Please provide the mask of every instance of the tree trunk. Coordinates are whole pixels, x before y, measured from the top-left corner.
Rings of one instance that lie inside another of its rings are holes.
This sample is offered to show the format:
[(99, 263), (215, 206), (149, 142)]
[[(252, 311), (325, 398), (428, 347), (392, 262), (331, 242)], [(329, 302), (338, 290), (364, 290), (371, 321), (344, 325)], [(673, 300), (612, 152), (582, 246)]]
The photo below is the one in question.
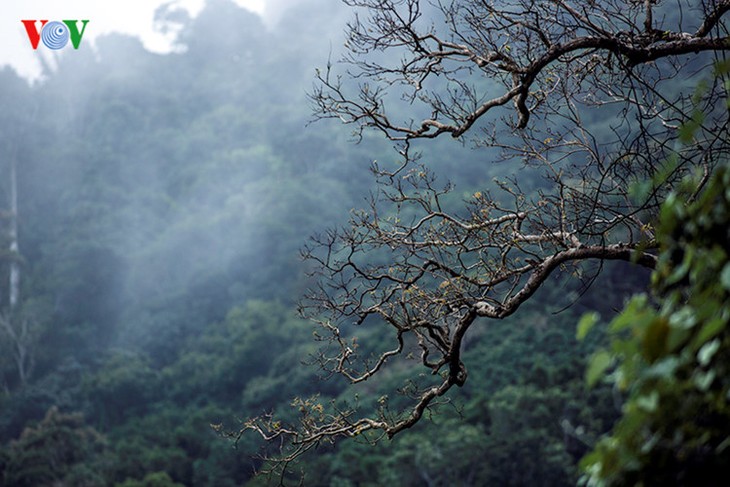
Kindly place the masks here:
[(9, 248), (11, 255), (9, 277), (9, 307), (11, 315), (15, 310), (19, 302), (20, 290), (20, 267), (18, 259), (19, 255), (18, 230), (18, 205), (17, 182), (17, 164), (14, 157), (10, 164), (10, 204), (9, 227), (9, 237), (10, 241)]
[(8, 235), (10, 256), (9, 273), (8, 310), (0, 315), (0, 331), (4, 331), (11, 341), (13, 350), (13, 357), (15, 361), (21, 387), (27, 383), (33, 368), (34, 362), (31, 349), (32, 339), (30, 327), (31, 323), (27, 317), (23, 317), (18, 311), (20, 304), (20, 280), (21, 276), (19, 243), (18, 238), (18, 196), (17, 173), (17, 159), (13, 153), (10, 163), (10, 207)]

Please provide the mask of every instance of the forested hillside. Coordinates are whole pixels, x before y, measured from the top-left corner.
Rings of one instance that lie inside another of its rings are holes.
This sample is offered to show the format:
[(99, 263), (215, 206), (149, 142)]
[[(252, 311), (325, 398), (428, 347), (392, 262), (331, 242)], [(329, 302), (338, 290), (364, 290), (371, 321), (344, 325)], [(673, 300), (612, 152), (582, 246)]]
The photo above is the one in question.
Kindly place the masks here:
[[(302, 409), (334, 404), (358, 404), (364, 411), (398, 411), (408, 407), (416, 366), (404, 360), (369, 382), (353, 387), (317, 365), (317, 329), (297, 313), (298, 302), (317, 283), (310, 274), (314, 264), (299, 257), (312, 235), (325, 235), (379, 198), (370, 166), (398, 167), (399, 156), (392, 143), (375, 131), (353, 132), (352, 127), (313, 119), (316, 70), (342, 55), (344, 25), (353, 15), (345, 6), (314, 0), (292, 7), (273, 28), (266, 28), (260, 18), (227, 0), (211, 0), (195, 19), (173, 11), (161, 12), (161, 21), (179, 24), (178, 53), (148, 53), (137, 38), (113, 35), (64, 56), (41, 80), (31, 85), (8, 68), (0, 71), (0, 391), (0, 486), (109, 486), (132, 487), (265, 485), (280, 482), (339, 486), (574, 485), (580, 475), (578, 464), (620, 417), (623, 395), (608, 382), (588, 389), (584, 377), (591, 353), (609, 342), (601, 325), (577, 339), (576, 326), (584, 312), (596, 312), (606, 324), (633, 293), (646, 290), (650, 273), (625, 262), (561, 266), (516, 315), (474, 326), (463, 344), (463, 361), (469, 364), (469, 381), (440, 408), (404, 434), (371, 445), (372, 436), (319, 444), (290, 466), (283, 477), (253, 476), (278, 449), (250, 433), (233, 442), (225, 433), (236, 432), (246, 419), (270, 412), (293, 422)], [(435, 172), (433, 186), (453, 185), (444, 206), (477, 205), (488, 192), (504, 186), (523, 166), (501, 161), (499, 149), (475, 149), (472, 141), (442, 140), (412, 143), (425, 165)], [(377, 353), (391, 334), (367, 322), (357, 330), (362, 350)], [(543, 194), (543, 173), (522, 177), (519, 187), (529, 199)], [(601, 113), (590, 112), (584, 122), (598, 133), (612, 130)], [(372, 252), (373, 262), (383, 261), (384, 253)]]

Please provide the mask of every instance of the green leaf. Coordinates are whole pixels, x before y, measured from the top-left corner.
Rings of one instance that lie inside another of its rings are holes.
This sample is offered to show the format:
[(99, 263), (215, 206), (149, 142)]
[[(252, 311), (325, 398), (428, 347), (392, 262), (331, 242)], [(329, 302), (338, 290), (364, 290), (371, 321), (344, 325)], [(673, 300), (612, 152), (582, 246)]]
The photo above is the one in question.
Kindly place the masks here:
[(686, 144), (691, 143), (696, 132), (700, 127), (705, 119), (704, 115), (701, 111), (697, 110), (693, 113), (692, 119), (686, 122), (678, 130), (680, 141)]
[(672, 377), (679, 366), (679, 359), (675, 356), (671, 356), (658, 361), (647, 369), (645, 373), (646, 377), (650, 377), (666, 379), (670, 379)]
[(590, 312), (583, 315), (578, 324), (577, 329), (576, 338), (579, 340), (583, 340), (590, 331), (598, 321), (600, 315), (596, 312)]
[(653, 391), (647, 395), (639, 396), (636, 400), (636, 406), (647, 412), (653, 412), (657, 410), (659, 403), (659, 395), (657, 391)]
[(694, 375), (693, 380), (697, 388), (705, 393), (710, 388), (716, 376), (715, 370), (710, 370), (706, 372), (696, 372)]
[(667, 353), (669, 333), (670, 329), (668, 322), (664, 317), (655, 317), (648, 321), (641, 339), (642, 348), (642, 352), (644, 356), (650, 363), (655, 361)]
[(724, 267), (721, 273), (720, 277), (720, 281), (722, 285), (726, 290), (730, 290), (730, 263), (727, 263)]
[(633, 201), (639, 203), (645, 201), (651, 193), (653, 188), (652, 182), (647, 180), (643, 180), (639, 181), (636, 181), (631, 184), (629, 188), (629, 194)]
[[(657, 434), (652, 435), (645, 441), (640, 450), (642, 454), (646, 454), (650, 453), (659, 442), (661, 440), (661, 436)], [(652, 409), (653, 412), (656, 408)]]
[(716, 451), (718, 454), (722, 454), (726, 448), (727, 449), (729, 445), (730, 447), (730, 437), (728, 437), (721, 443), (717, 446)]
[(686, 329), (693, 328), (697, 321), (694, 310), (691, 306), (685, 306), (680, 309), (672, 314), (669, 319), (670, 326), (677, 328)]
[(702, 346), (697, 355), (697, 359), (701, 366), (706, 367), (710, 362), (712, 358), (719, 349), (720, 347), (720, 340), (716, 338)]
[(721, 316), (713, 319), (704, 324), (700, 331), (694, 339), (693, 343), (694, 349), (697, 349), (724, 329), (726, 325), (726, 321)]
[(637, 324), (637, 318), (641, 315), (646, 316), (645, 309), (647, 301), (647, 297), (643, 293), (632, 297), (621, 314), (616, 317), (611, 323), (610, 330), (613, 333), (619, 332), (624, 329)]
[(606, 351), (599, 351), (592, 356), (586, 372), (586, 382), (589, 387), (593, 387), (611, 365), (613, 361), (612, 355)]
[(684, 257), (682, 263), (678, 266), (673, 269), (671, 274), (665, 281), (665, 285), (669, 286), (677, 283), (685, 277), (688, 273), (694, 262), (694, 250), (691, 246), (690, 248), (686, 249)]

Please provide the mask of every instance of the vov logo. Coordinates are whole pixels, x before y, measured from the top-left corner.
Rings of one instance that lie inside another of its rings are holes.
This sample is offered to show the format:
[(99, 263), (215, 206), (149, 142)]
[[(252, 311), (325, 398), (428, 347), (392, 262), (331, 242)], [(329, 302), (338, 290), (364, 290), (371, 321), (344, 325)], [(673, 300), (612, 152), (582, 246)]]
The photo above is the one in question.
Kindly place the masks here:
[[(74, 49), (78, 49), (89, 20), (81, 20), (82, 25), (80, 32), (78, 28), (78, 20), (49, 21), (47, 20), (21, 20), (26, 30), (31, 45), (34, 50), (37, 50), (40, 40), (48, 49), (57, 50), (64, 48), (70, 39)], [(40, 21), (40, 29), (36, 25)]]

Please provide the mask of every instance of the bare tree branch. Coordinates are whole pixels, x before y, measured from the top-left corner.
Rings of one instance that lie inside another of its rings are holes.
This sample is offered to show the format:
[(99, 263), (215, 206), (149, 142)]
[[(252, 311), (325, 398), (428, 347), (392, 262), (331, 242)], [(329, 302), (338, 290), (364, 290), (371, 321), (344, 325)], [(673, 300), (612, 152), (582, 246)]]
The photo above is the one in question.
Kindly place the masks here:
[[(331, 64), (316, 76), (318, 82), (311, 96), (316, 118), (336, 118), (357, 128), (358, 135), (371, 128), (396, 142), (402, 160), (394, 170), (372, 166), (380, 188), (367, 209), (353, 212), (349, 225), (314, 237), (302, 254), (314, 264), (317, 285), (305, 298), (300, 311), (319, 325), (318, 339), (323, 345), (315, 363), (329, 374), (340, 374), (354, 384), (370, 380), (400, 357), (417, 353), (431, 379), (409, 389), (413, 402), (408, 410), (393, 413), (383, 400), (375, 415), (361, 416), (354, 408), (326, 407), (314, 400), (299, 400), (300, 424), (283, 425), (269, 414), (246, 422), (243, 429), (255, 431), (267, 440), (287, 440), (290, 447), (280, 458), (286, 464), (320, 442), (372, 433), (369, 441), (390, 437), (414, 425), (455, 386), (461, 387), (469, 376), (461, 355), (465, 336), (475, 323), (513, 315), (558, 270), (581, 267), (586, 261), (620, 260), (653, 269), (658, 251), (652, 230), (663, 198), (687, 173), (699, 170), (707, 176), (718, 161), (729, 157), (726, 83), (712, 76), (712, 65), (730, 49), (725, 15), (730, 9), (729, 0), (681, 0), (671, 4), (658, 0), (608, 0), (604, 1), (530, 0), (427, 2), (415, 0), (346, 0), (358, 13), (348, 28), (346, 72), (337, 74)], [(493, 158), (515, 165), (514, 177), (476, 191), (457, 208), (449, 195), (453, 189), (410, 153), (413, 139), (431, 139), (446, 133), (460, 139), (468, 133)], [(394, 342), (372, 353), (362, 351), (349, 326), (367, 324), (382, 326), (392, 334)], [(686, 81), (703, 78), (713, 80), (700, 92), (688, 91)], [(522, 189), (522, 172), (545, 179), (529, 190)], [(693, 129), (689, 138), (681, 128), (691, 122)]]

